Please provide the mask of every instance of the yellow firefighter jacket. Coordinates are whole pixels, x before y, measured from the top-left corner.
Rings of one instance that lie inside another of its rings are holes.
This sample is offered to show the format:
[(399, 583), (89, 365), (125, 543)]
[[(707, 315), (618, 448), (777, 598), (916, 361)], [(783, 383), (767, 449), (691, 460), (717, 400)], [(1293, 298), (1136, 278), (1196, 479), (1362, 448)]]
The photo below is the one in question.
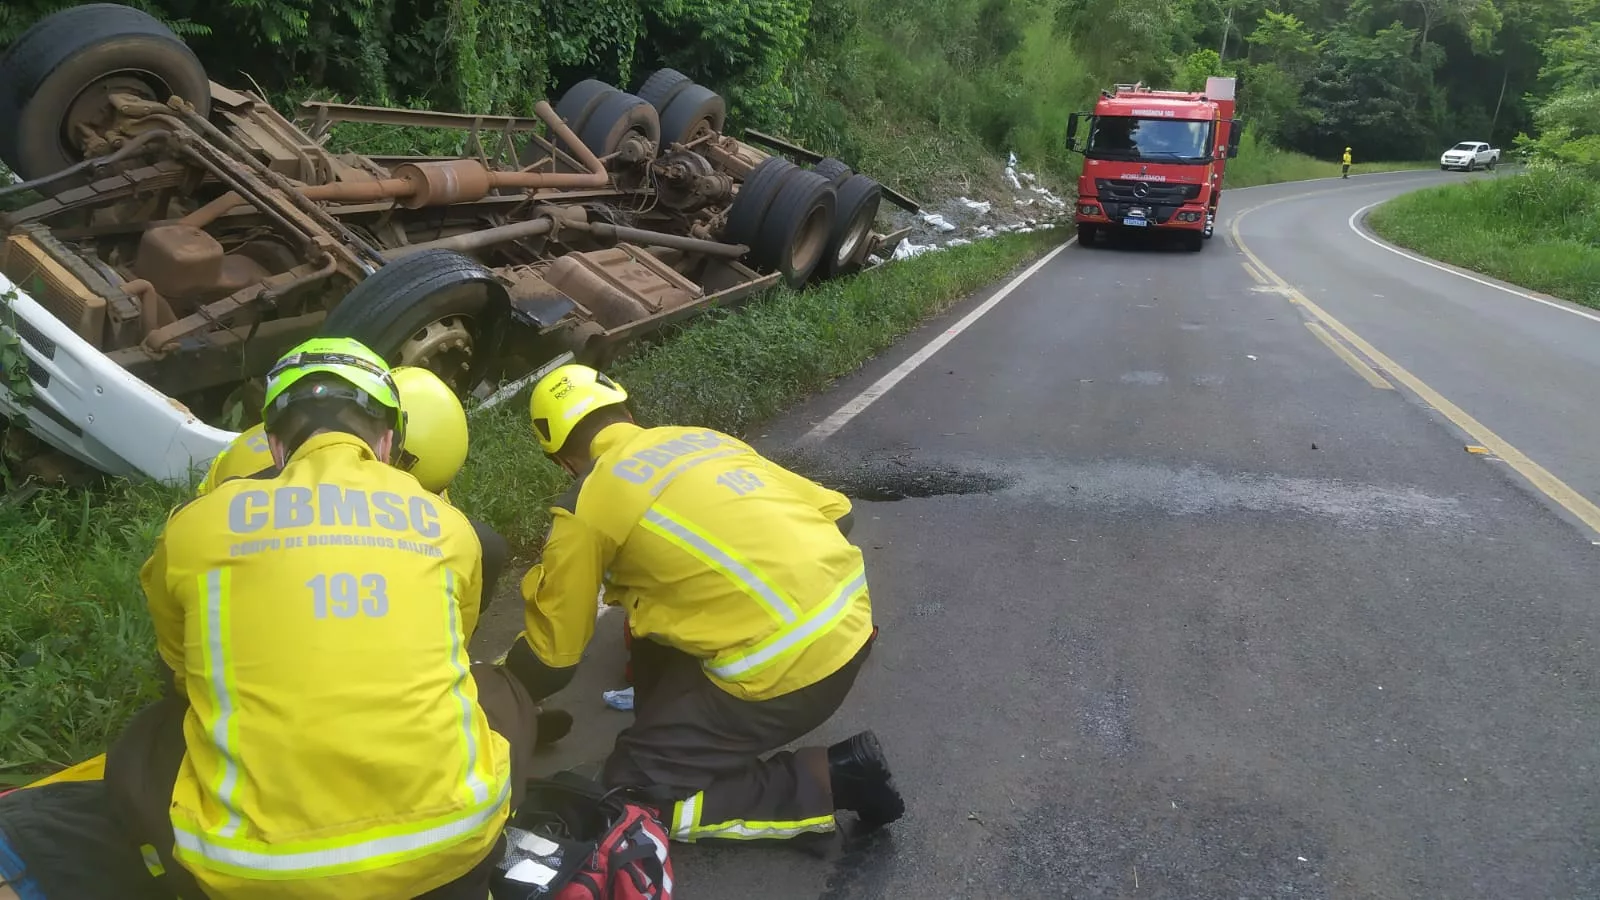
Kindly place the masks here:
[(481, 548), (465, 517), (405, 474), (377, 460), (366, 444), (347, 434), (323, 434), (308, 440), (279, 474), (227, 480), (174, 513), (141, 575), (162, 655), (191, 706), (184, 726), (187, 749), (171, 800), (177, 857), (212, 893), (233, 898), (383, 898), (413, 896), (461, 876), (490, 852), (508, 814), (509, 748), (479, 708), (466, 647), (479, 615)]
[(707, 677), (730, 694), (753, 701), (776, 697), (815, 683), (843, 666), (865, 645), (873, 626), (861, 551), (844, 539), (835, 522), (851, 510), (848, 499), (772, 463), (735, 438), (704, 428), (667, 427), (647, 429), (625, 423), (604, 428), (592, 443), (595, 466), (576, 488), (575, 500), (556, 508), (541, 562), (524, 579), (526, 640), (541, 663), (557, 669), (576, 665), (594, 630), (599, 590), (604, 585), (604, 602), (625, 608), (634, 637), (662, 642), (700, 659)]

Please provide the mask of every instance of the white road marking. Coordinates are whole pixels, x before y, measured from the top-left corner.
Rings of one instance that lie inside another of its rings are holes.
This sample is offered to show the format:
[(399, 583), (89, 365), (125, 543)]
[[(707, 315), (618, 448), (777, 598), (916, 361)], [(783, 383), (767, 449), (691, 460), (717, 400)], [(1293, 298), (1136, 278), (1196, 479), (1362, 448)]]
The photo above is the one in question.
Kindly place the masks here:
[(931, 341), (920, 350), (867, 388), (801, 437), (797, 443), (803, 445), (822, 441), (836, 433), (956, 337), (1005, 299), (1009, 294), (1039, 271), (1065, 249), (1077, 241), (1074, 236), (1050, 252), (1012, 280), (979, 306)]
[(1574, 307), (1562, 302), (1542, 297), (1460, 271), (1451, 267), (1397, 248), (1371, 235), (1357, 224), (1359, 218), (1369, 210), (1385, 201), (1380, 201), (1361, 208), (1351, 215), (1348, 221), (1349, 228), (1360, 237), (1373, 245), (1412, 261), (1500, 291), (1600, 323), (1600, 315)]
[[(1010, 293), (1047, 264), (1066, 248), (1076, 242), (1076, 238), (1071, 238), (1023, 272), (982, 304), (893, 370), (868, 387), (802, 436), (795, 444), (804, 445), (819, 443), (835, 434), (956, 337), (996, 306)], [(1278, 184), (1298, 184), (1319, 181), (1342, 180), (1338, 175), (1327, 178), (1309, 179)], [(1224, 231), (1224, 242), (1237, 247), (1237, 237)], [(1418, 174), (1414, 169), (1367, 175)], [(1244, 188), (1234, 188), (1235, 192), (1278, 185), (1257, 185)]]

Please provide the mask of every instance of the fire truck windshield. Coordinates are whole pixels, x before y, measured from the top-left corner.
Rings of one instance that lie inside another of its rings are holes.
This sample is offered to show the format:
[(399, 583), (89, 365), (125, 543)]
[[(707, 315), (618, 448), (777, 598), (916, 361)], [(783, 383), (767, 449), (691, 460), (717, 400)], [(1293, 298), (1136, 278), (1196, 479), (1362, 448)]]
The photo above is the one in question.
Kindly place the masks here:
[(1210, 160), (1211, 121), (1113, 116), (1096, 116), (1093, 121), (1086, 151), (1088, 157), (1109, 160), (1141, 160), (1200, 163)]

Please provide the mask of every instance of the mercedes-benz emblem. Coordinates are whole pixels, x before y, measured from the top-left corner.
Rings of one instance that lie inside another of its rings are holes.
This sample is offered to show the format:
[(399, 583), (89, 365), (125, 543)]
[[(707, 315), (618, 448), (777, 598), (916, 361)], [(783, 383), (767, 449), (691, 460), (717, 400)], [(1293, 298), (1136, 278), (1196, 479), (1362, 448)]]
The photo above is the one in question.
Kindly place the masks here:
[(1135, 197), (1143, 199), (1149, 195), (1149, 185), (1143, 182), (1140, 182), (1135, 185), (1132, 190)]

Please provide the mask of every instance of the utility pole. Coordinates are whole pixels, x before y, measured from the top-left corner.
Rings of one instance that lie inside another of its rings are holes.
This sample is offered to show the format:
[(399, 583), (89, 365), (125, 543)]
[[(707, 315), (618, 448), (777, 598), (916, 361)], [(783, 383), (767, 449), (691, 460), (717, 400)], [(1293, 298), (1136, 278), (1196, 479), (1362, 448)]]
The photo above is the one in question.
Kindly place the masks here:
[(1221, 44), (1219, 51), (1219, 59), (1225, 59), (1226, 49), (1231, 32), (1234, 12), (1234, 2), (1229, 2), (1226, 7), (1226, 13)]

